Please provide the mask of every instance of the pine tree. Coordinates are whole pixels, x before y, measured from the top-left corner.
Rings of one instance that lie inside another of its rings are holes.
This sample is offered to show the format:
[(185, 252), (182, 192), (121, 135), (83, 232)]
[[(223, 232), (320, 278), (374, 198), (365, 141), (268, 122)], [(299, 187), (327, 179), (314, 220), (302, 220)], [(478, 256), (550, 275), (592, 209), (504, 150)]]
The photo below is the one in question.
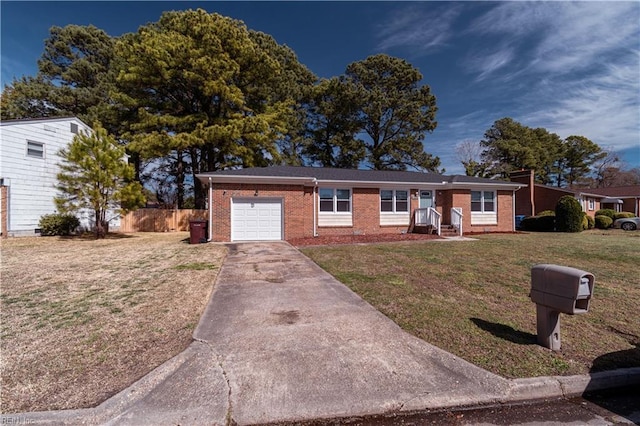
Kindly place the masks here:
[(77, 212), (86, 209), (94, 213), (96, 238), (103, 238), (107, 232), (109, 219), (108, 213), (123, 214), (145, 204), (141, 184), (132, 181), (134, 177), (134, 168), (126, 162), (124, 148), (118, 145), (113, 137), (109, 136), (104, 128), (97, 125), (93, 134), (79, 133), (68, 147), (60, 151), (59, 155), (63, 160), (60, 166), (61, 172), (57, 175), (58, 183), (57, 188), (60, 194), (54, 199), (58, 210), (63, 213)]

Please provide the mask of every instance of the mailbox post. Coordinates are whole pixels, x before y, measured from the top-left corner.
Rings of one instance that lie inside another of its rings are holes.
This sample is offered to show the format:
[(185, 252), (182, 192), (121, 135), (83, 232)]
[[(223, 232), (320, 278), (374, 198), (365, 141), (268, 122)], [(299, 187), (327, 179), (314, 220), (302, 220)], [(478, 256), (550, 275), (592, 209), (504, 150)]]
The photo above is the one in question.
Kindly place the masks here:
[(536, 305), (537, 317), (537, 339), (539, 344), (555, 351), (559, 351), (561, 347), (560, 328), (560, 312), (571, 315), (587, 313), (588, 311), (595, 281), (594, 275), (585, 271), (569, 267), (549, 264), (542, 264), (533, 266), (531, 273), (531, 288), (530, 297)]

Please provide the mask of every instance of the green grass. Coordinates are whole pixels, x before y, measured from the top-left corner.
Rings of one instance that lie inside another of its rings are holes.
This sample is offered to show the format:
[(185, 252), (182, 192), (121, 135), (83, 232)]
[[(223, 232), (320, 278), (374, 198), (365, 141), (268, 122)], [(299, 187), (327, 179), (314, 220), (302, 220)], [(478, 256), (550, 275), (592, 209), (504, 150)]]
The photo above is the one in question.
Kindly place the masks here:
[[(576, 234), (542, 233), (481, 235), (476, 241), (452, 242), (396, 243), (304, 248), (303, 252), (407, 331), (484, 368), (507, 377), (527, 377), (543, 375), (571, 375), (623, 367), (640, 366), (640, 316), (637, 309), (640, 304), (640, 232), (604, 231), (589, 231)], [(531, 266), (542, 263), (551, 263), (574, 267), (593, 273), (597, 279), (590, 310), (587, 314), (572, 316), (561, 314), (561, 351), (553, 352), (536, 344), (536, 319), (535, 306), (529, 298)]]

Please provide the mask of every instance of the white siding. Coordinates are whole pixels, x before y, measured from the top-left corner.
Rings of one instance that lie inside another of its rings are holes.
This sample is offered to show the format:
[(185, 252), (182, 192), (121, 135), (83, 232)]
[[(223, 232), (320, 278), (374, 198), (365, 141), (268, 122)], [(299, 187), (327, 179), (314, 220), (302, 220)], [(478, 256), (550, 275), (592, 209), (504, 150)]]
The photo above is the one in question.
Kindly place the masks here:
[(497, 214), (494, 212), (483, 213), (475, 212), (471, 212), (471, 225), (497, 225)]
[[(75, 134), (71, 132), (71, 123), (77, 124), (79, 130), (87, 132), (91, 129), (76, 118), (60, 118), (60, 119), (13, 121), (0, 123), (0, 175), (9, 188), (8, 235), (33, 235), (41, 216), (57, 212), (53, 200), (56, 193), (57, 174), (59, 170), (58, 164), (61, 160), (57, 153), (72, 141)], [(36, 158), (27, 155), (27, 140), (44, 144), (44, 158)]]
[(393, 225), (408, 226), (410, 223), (410, 217), (409, 213), (380, 213), (380, 225), (383, 226), (388, 225), (386, 226)]
[(353, 226), (352, 214), (321, 213), (318, 213), (318, 226), (323, 227), (338, 227)]

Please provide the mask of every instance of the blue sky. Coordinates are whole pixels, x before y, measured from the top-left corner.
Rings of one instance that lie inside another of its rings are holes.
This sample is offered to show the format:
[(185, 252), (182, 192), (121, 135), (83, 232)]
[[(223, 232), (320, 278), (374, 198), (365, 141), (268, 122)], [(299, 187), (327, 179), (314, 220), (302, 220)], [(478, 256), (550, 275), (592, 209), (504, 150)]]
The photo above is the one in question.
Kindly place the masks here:
[(640, 2), (369, 2), (171, 2), (16, 2), (3, 0), (0, 5), (1, 19), (1, 83), (3, 87), (15, 77), (34, 75), (50, 26), (72, 24), (95, 25), (113, 36), (136, 31), (140, 25), (157, 21), (163, 11), (201, 8), (241, 20), (251, 29), (266, 32), (295, 51), (300, 61), (321, 78), (342, 74), (348, 64), (376, 53), (385, 53), (406, 59), (420, 70), (438, 100), (437, 129), (425, 138), (425, 151), (440, 156), (447, 173), (463, 173), (454, 146), (468, 140), (479, 141), (496, 119), (510, 117), (529, 127), (543, 127), (562, 136), (583, 135), (605, 148), (620, 152), (628, 167), (640, 167)]

